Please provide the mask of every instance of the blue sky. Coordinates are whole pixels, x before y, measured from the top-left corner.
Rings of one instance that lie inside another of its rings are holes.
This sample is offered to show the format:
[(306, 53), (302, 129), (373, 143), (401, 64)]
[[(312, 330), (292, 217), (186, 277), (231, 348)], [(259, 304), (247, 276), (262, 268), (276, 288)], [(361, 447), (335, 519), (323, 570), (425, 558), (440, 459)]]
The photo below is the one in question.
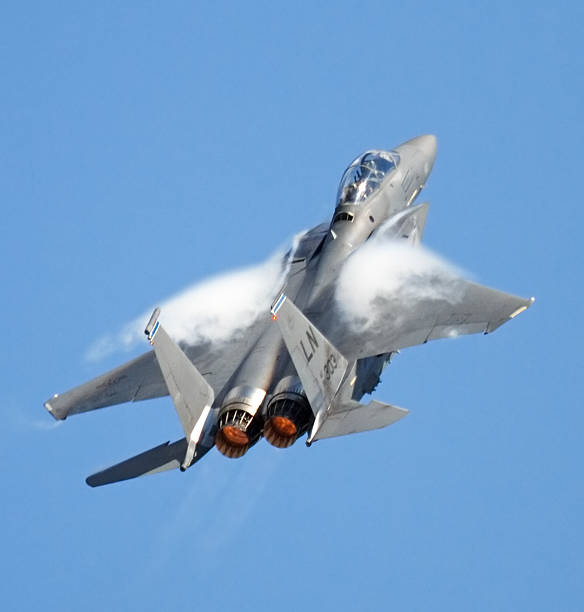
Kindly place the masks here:
[[(233, 609), (580, 610), (584, 601), (582, 447), (582, 207), (580, 201), (583, 89), (582, 6), (576, 2), (431, 2), (245, 3), (114, 3), (22, 3), (4, 7), (1, 23), (0, 167), (3, 343), (3, 402), (0, 603), (1, 609)], [(375, 397), (411, 409), (409, 417), (387, 430), (278, 451), (262, 441), (241, 461), (228, 460), (214, 451), (194, 469), (93, 490), (84, 484), (86, 474), (181, 434), (169, 398), (105, 409), (55, 425), (41, 402), (129, 358), (115, 353), (97, 364), (83, 357), (93, 342), (157, 301), (206, 276), (262, 261), (298, 231), (330, 218), (338, 181), (346, 165), (365, 148), (389, 148), (427, 131), (439, 137), (438, 158), (423, 197), (431, 202), (424, 243), (486, 284), (538, 300), (533, 308), (492, 335), (437, 342), (403, 351), (386, 371)]]

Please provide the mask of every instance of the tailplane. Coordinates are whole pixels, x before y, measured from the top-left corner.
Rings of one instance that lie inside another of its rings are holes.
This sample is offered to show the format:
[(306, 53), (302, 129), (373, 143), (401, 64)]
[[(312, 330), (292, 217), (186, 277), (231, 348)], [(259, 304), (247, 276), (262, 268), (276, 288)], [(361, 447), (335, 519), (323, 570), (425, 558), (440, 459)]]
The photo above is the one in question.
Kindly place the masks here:
[(357, 378), (356, 363), (350, 363), (292, 302), (283, 292), (273, 305), (271, 311), (274, 319), (278, 322), (282, 335), (315, 417), (314, 423), (307, 439), (307, 446), (316, 440), (376, 429), (392, 424), (407, 414), (407, 410), (372, 400), (367, 406), (349, 398)]
[[(183, 438), (173, 443), (167, 442), (153, 448), (92, 475), (86, 479), (86, 483), (93, 488), (142, 476), (179, 468), (187, 450), (187, 440)], [(204, 448), (198, 447), (195, 461), (201, 458), (211, 447)]]
[(316, 433), (314, 440), (324, 439), (383, 428), (396, 422), (408, 414), (408, 410), (373, 400), (366, 405), (356, 401), (351, 400), (333, 408), (327, 418)]

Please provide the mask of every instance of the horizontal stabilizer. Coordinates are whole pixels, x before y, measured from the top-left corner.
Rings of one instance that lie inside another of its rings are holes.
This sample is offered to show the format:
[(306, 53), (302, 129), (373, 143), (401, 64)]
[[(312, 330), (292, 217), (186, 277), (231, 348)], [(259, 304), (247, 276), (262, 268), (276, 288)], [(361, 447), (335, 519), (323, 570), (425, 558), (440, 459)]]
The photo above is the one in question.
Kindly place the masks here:
[(352, 400), (348, 400), (338, 407), (331, 410), (317, 431), (314, 439), (316, 440), (335, 437), (377, 429), (390, 425), (407, 415), (409, 411), (405, 409), (373, 400), (366, 405)]
[[(172, 469), (179, 468), (187, 450), (187, 442), (185, 438), (172, 443), (167, 442), (90, 476), (85, 480), (90, 487), (95, 487), (135, 478), (141, 476), (160, 472)], [(209, 449), (198, 446), (194, 462), (200, 459)]]

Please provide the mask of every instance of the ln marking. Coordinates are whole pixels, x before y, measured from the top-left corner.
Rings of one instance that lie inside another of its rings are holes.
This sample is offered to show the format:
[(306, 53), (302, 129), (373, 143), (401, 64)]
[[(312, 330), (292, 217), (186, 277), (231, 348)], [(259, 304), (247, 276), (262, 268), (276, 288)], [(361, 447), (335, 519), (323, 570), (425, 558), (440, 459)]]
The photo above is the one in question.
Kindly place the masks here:
[(300, 345), (308, 364), (313, 357), (315, 349), (319, 347), (314, 330), (309, 326), (305, 333), (310, 347), (310, 353), (308, 353), (306, 349), (302, 340), (300, 340)]

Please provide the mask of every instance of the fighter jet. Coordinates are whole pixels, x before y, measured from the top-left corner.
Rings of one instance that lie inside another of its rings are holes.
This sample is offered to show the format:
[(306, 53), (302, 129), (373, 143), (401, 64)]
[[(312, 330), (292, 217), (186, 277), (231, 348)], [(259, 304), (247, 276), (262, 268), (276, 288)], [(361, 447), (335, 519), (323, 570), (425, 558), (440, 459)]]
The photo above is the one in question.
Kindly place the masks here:
[(282, 261), (284, 283), (263, 315), (242, 325), (232, 337), (213, 343), (207, 340), (192, 344), (175, 342), (159, 321), (160, 310), (156, 308), (144, 330), (153, 350), (65, 393), (55, 395), (44, 404), (55, 420), (112, 405), (170, 395), (185, 435), (174, 443), (166, 442), (85, 479), (93, 487), (176, 468), (185, 471), (214, 447), (226, 457), (240, 458), (263, 437), (275, 447), (287, 448), (305, 434), (307, 447), (319, 440), (385, 427), (403, 418), (408, 410), (372, 399), (366, 404), (359, 402), (364, 395), (373, 392), (387, 363), (398, 350), (436, 339), (481, 332), (490, 333), (526, 309), (535, 301), (510, 295), (458, 278), (446, 292), (421, 292), (422, 297), (397, 306), (391, 295), (376, 298), (361, 314), (361, 325), (349, 325), (334, 295), (344, 264), (361, 249), (380, 236), (419, 249), (429, 204), (414, 204), (429, 177), (436, 155), (436, 137), (424, 134), (389, 150), (369, 150), (353, 161), (341, 177), (332, 221), (305, 232)]

